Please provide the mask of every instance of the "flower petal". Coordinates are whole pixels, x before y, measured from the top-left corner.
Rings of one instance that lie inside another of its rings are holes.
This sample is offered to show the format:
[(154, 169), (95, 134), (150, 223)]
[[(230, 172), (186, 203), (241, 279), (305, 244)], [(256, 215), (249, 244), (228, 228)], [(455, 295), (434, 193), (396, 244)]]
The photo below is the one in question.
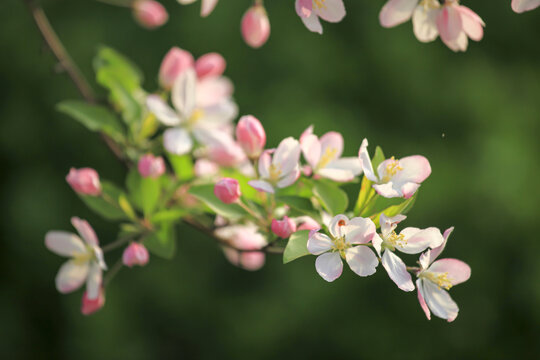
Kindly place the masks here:
[(90, 266), (88, 273), (86, 288), (87, 292), (87, 298), (91, 300), (95, 299), (99, 296), (102, 280), (102, 272), (101, 268), (99, 264), (94, 261)]
[(312, 12), (312, 0), (296, 0), (295, 4), (295, 8), (298, 16), (302, 18), (305, 18), (310, 16)]
[(320, 138), (321, 148), (321, 155), (327, 154), (332, 154), (331, 160), (337, 159), (341, 157), (343, 150), (344, 143), (343, 136), (337, 132), (332, 131), (325, 134)]
[(397, 226), (397, 224), (406, 219), (406, 216), (400, 214), (393, 217), (388, 217), (383, 213), (381, 213), (379, 221), (379, 223), (381, 227), (381, 232), (383, 236), (387, 236), (393, 231), (394, 231)]
[(454, 227), (449, 227), (451, 228), (446, 229), (444, 233), (443, 234), (443, 238), (444, 240), (442, 244), (436, 247), (432, 248), (430, 255), (429, 262), (430, 265), (440, 254), (444, 249), (448, 240), (449, 236), (450, 236), (454, 229)]
[(222, 76), (220, 77), (216, 77), (206, 78), (198, 82), (197, 81), (196, 94), (196, 106), (206, 108), (220, 103), (231, 97), (234, 91), (234, 87), (230, 79)]
[(429, 161), (424, 156), (418, 155), (404, 157), (399, 160), (399, 166), (403, 169), (397, 172), (395, 176), (392, 177), (392, 181), (397, 184), (402, 184), (410, 182), (418, 183), (422, 183), (431, 173), (431, 169)]
[(440, 287), (431, 281), (423, 280), (423, 296), (429, 308), (433, 313), (433, 314), (450, 322), (451, 322), (457, 317), (459, 310), (458, 306), (452, 299), (446, 290), (439, 288)]
[(247, 183), (254, 188), (259, 191), (270, 193), (275, 193), (273, 186), (269, 183), (263, 180), (252, 180)]
[(462, 31), (462, 21), (460, 12), (458, 10), (457, 5), (445, 5), (440, 11), (437, 16), (436, 21), (437, 26), (442, 40), (446, 43), (453, 42), (458, 39), (459, 36)]
[(346, 225), (347, 225), (349, 221), (348, 217), (342, 214), (340, 214), (332, 218), (328, 226), (328, 229), (331, 235), (335, 238), (339, 238), (343, 237), (346, 233)]
[(191, 149), (193, 145), (193, 142), (187, 131), (181, 128), (172, 128), (166, 130), (163, 135), (163, 141), (165, 149), (172, 154), (181, 155), (188, 153)]
[(322, 176), (330, 179), (336, 181), (344, 182), (353, 180), (355, 176), (359, 175), (362, 171), (361, 162), (355, 157), (348, 157), (334, 160), (325, 167), (317, 171), (318, 174)]
[(304, 24), (311, 32), (315, 32), (321, 34), (323, 33), (323, 29), (321, 24), (319, 18), (315, 12), (311, 12), (310, 16), (306, 17), (301, 17), (301, 19)]
[(405, 22), (410, 19), (412, 15), (414, 10), (418, 3), (418, 0), (389, 0), (383, 7), (380, 12), (379, 17), (380, 22), (383, 27), (393, 27)]
[(297, 164), (297, 167), (290, 172), (288, 173), (277, 182), (276, 186), (279, 188), (284, 188), (289, 186), (296, 182), (300, 176), (301, 173), (299, 168)]
[(326, 21), (331, 22), (338, 22), (342, 20), (346, 14), (346, 11), (342, 0), (326, 0), (322, 2), (313, 2), (313, 11), (320, 17)]
[(307, 134), (302, 136), (300, 141), (301, 143), (301, 147), (304, 157), (309, 164), (314, 168), (318, 165), (321, 155), (321, 144), (317, 136), (313, 134)]
[(540, 0), (513, 0), (511, 4), (512, 6), (513, 11), (517, 13), (521, 13), (532, 10), (540, 6)]
[(355, 246), (347, 249), (345, 253), (347, 262), (352, 271), (358, 275), (363, 277), (371, 275), (375, 273), (379, 262), (376, 256), (373, 251), (366, 246)]
[(57, 290), (62, 293), (68, 293), (80, 288), (86, 279), (88, 272), (89, 266), (87, 262), (81, 264), (77, 264), (73, 259), (64, 263), (57, 274), (55, 281)]
[(155, 115), (159, 121), (165, 125), (169, 126), (173, 126), (180, 125), (181, 121), (177, 114), (162, 98), (157, 95), (149, 95), (146, 99), (146, 105), (149, 111)]
[(401, 290), (406, 291), (414, 291), (414, 285), (410, 273), (407, 271), (406, 266), (402, 259), (389, 250), (385, 250), (382, 257), (381, 262), (383, 266), (386, 270), (389, 276), (392, 280)]
[(343, 269), (343, 264), (338, 252), (328, 253), (328, 252), (318, 256), (315, 263), (318, 274), (326, 281), (331, 282), (339, 278), (342, 273)]
[(364, 174), (370, 181), (374, 182), (378, 182), (378, 179), (374, 172), (373, 168), (369, 154), (367, 150), (368, 143), (367, 139), (363, 139), (363, 141), (359, 150), (359, 158)]
[(460, 260), (449, 258), (444, 258), (446, 259), (441, 259), (434, 262), (432, 264), (427, 271), (438, 273), (448, 273), (447, 275), (448, 279), (452, 285), (456, 285), (462, 283), (466, 281), (470, 278), (471, 273), (471, 269), (469, 265), (464, 262)]
[(214, 9), (217, 4), (218, 0), (202, 0), (201, 7), (201, 16), (204, 17), (208, 16)]
[(196, 74), (193, 68), (189, 68), (181, 73), (175, 81), (172, 88), (171, 97), (172, 102), (178, 112), (181, 113), (184, 118), (189, 118), (194, 111), (196, 98)]
[(414, 33), (417, 39), (422, 42), (430, 42), (435, 40), (438, 35), (438, 31), (435, 20), (438, 12), (438, 9), (425, 8), (423, 5), (418, 5), (414, 11), (412, 19)]
[(420, 305), (426, 316), (428, 320), (431, 320), (431, 314), (429, 309), (425, 301), (423, 293), (424, 292), (423, 287), (423, 283), (422, 279), (418, 279), (416, 280), (417, 288), (417, 292), (418, 298)]
[(277, 168), (281, 170), (283, 174), (288, 173), (294, 170), (298, 165), (301, 149), (299, 142), (295, 138), (289, 137), (280, 142), (280, 143), (272, 158), (272, 162)]
[(404, 241), (396, 245), (396, 249), (408, 254), (416, 254), (423, 251), (429, 247), (433, 248), (439, 246), (443, 243), (444, 239), (439, 229), (432, 227), (421, 230), (409, 227), (404, 229), (400, 232), (400, 235), (404, 235)]
[(345, 234), (346, 241), (351, 244), (364, 244), (370, 242), (373, 238), (376, 231), (376, 227), (372, 220), (368, 218), (356, 217), (350, 220), (346, 225)]
[(326, 235), (318, 232), (314, 232), (309, 238), (307, 244), (307, 248), (310, 253), (314, 255), (319, 255), (328, 251), (332, 249), (333, 243), (331, 239)]
[(377, 233), (375, 233), (373, 238), (372, 241), (373, 246), (375, 249), (379, 257), (381, 256), (381, 252), (383, 240), (382, 239)]
[(49, 231), (45, 237), (45, 244), (48, 249), (58, 255), (63, 256), (72, 256), (77, 253), (81, 254), (86, 252), (85, 246), (82, 240), (76, 235), (72, 233), (61, 231)]
[(72, 225), (74, 226), (82, 238), (90, 245), (94, 246), (98, 246), (99, 242), (95, 232), (88, 222), (77, 217), (72, 217), (71, 220)]
[(484, 23), (482, 19), (472, 10), (465, 6), (459, 6), (458, 9), (462, 16), (463, 30), (472, 40), (476, 41), (480, 41), (483, 37), (483, 32), (484, 34), (483, 27)]
[(396, 189), (395, 188), (393, 182), (389, 182), (384, 184), (374, 184), (373, 187), (378, 194), (386, 198), (402, 197), (401, 196), (403, 195)]

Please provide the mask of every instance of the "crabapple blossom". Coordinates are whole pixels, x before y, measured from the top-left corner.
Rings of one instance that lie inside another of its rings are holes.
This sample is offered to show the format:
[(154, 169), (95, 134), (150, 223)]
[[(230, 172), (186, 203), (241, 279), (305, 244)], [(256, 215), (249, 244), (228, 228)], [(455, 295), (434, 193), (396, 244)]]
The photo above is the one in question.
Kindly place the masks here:
[(265, 44), (270, 34), (270, 24), (266, 10), (262, 4), (255, 4), (246, 11), (241, 22), (241, 31), (244, 41), (250, 46), (254, 48), (258, 48)]
[(157, 178), (164, 174), (166, 169), (165, 164), (163, 157), (159, 156), (155, 156), (151, 154), (146, 154), (139, 159), (138, 166), (138, 171), (142, 177), (146, 177)]
[(271, 225), (271, 229), (274, 234), (281, 238), (285, 239), (289, 238), (292, 233), (296, 232), (297, 228), (295, 223), (292, 219), (285, 215), (282, 220), (273, 219)]
[(395, 249), (407, 254), (414, 254), (422, 252), (429, 247), (434, 248), (441, 245), (444, 240), (439, 229), (432, 227), (425, 229), (421, 229), (410, 227), (403, 229), (398, 236), (395, 231), (398, 223), (404, 220), (407, 217), (403, 215), (398, 215), (389, 219), (385, 214), (381, 214), (380, 218), (381, 232), (380, 237), (377, 233), (373, 238), (372, 243), (379, 256), (382, 264), (389, 276), (402, 291), (414, 291), (414, 286), (411, 277), (403, 260), (394, 254)]
[(302, 20), (304, 24), (310, 31), (322, 34), (323, 32), (322, 26), (320, 22), (320, 18), (328, 22), (336, 23), (341, 21), (346, 14), (346, 11), (342, 0), (296, 0), (295, 7), (297, 14)]
[(296, 218), (295, 217), (295, 221), (297, 226), (297, 231), (304, 230), (319, 230), (321, 227), (319, 223), (314, 219), (308, 216), (301, 216)]
[(149, 255), (148, 251), (144, 245), (136, 242), (132, 242), (129, 246), (125, 248), (122, 257), (122, 261), (125, 266), (132, 267), (135, 265), (143, 266), (147, 264), (149, 260)]
[[(211, 14), (217, 4), (218, 0), (201, 0), (201, 15), (202, 17), (206, 17)], [(180, 4), (185, 5), (190, 4), (195, 2), (197, 0), (177, 0)]]
[(239, 144), (249, 158), (255, 158), (259, 157), (266, 143), (266, 134), (264, 128), (258, 119), (251, 115), (245, 115), (240, 118), (236, 127), (236, 138)]
[(70, 171), (66, 177), (66, 180), (76, 193), (84, 195), (97, 196), (101, 194), (101, 185), (98, 173), (94, 169), (90, 168), (81, 168), (79, 169), (71, 168)]
[(219, 172), (219, 167), (216, 163), (204, 158), (200, 158), (202, 159), (197, 159), (194, 165), (194, 172), (197, 177), (211, 177), (215, 175)]
[(238, 143), (233, 138), (231, 135), (224, 131), (213, 131), (202, 134), (199, 134), (199, 140), (206, 144), (205, 152), (209, 160), (223, 167), (233, 167), (238, 166), (247, 161), (246, 155)]
[(100, 288), (98, 297), (94, 299), (88, 299), (88, 294), (85, 290), (81, 302), (81, 313), (84, 315), (90, 315), (98, 311), (104, 306), (105, 302), (105, 296), (103, 288)]
[(259, 159), (258, 168), (260, 179), (249, 181), (249, 185), (260, 191), (271, 193), (275, 192), (274, 187), (283, 188), (290, 186), (297, 180), (300, 175), (299, 159), (301, 150), (299, 142), (291, 137), (289, 137), (281, 141), (276, 151), (272, 149), (264, 151)]
[(241, 192), (239, 184), (237, 180), (232, 178), (224, 178), (218, 181), (214, 187), (214, 193), (216, 197), (224, 203), (227, 204), (233, 203), (237, 201), (241, 195)]
[(521, 13), (532, 10), (540, 6), (540, 0), (512, 0), (511, 6), (512, 6), (513, 11), (517, 13)]
[(300, 142), (304, 157), (311, 167), (314, 174), (336, 181), (344, 182), (353, 180), (355, 176), (359, 175), (362, 171), (361, 163), (357, 157), (341, 157), (343, 150), (343, 139), (342, 135), (336, 132), (328, 132), (319, 138), (313, 134), (313, 126), (311, 126), (300, 136)]
[(234, 265), (250, 271), (254, 271), (259, 269), (265, 264), (265, 253), (261, 251), (255, 251), (262, 249), (267, 243), (264, 236), (256, 231), (259, 229), (252, 224), (245, 225), (234, 225), (222, 227), (215, 230), (215, 235), (226, 241), (229, 246), (223, 246), (225, 257)]
[(466, 51), (468, 44), (468, 38), (479, 42), (483, 37), (483, 28), (485, 24), (481, 18), (477, 14), (467, 7), (460, 5), (457, 0), (447, 0), (441, 10), (437, 15), (436, 20), (436, 24), (442, 41), (452, 50), (456, 52), (461, 51)]
[(224, 58), (220, 54), (216, 53), (208, 53), (203, 55), (197, 59), (194, 65), (198, 80), (200, 80), (204, 78), (208, 78), (221, 76), (224, 72), (226, 67), (226, 62)]
[(163, 88), (170, 89), (173, 85), (175, 81), (182, 72), (194, 66), (194, 59), (191, 53), (182, 49), (178, 47), (173, 47), (167, 53), (162, 61), (159, 72), (159, 78), (160, 84)]
[(368, 143), (367, 139), (364, 139), (359, 151), (359, 157), (363, 170), (365, 176), (371, 181), (375, 183), (373, 187), (379, 195), (388, 198), (399, 197), (408, 198), (412, 197), (421, 184), (431, 173), (431, 168), (428, 160), (424, 157), (419, 155), (409, 156), (398, 160), (393, 157), (385, 160), (378, 166), (377, 173), (375, 173), (367, 150)]
[(133, 4), (134, 16), (139, 23), (146, 28), (151, 29), (159, 27), (163, 25), (167, 22), (168, 18), (168, 14), (166, 10), (160, 2), (151, 0), (136, 0)]
[(68, 293), (78, 289), (86, 282), (87, 299), (93, 300), (97, 298), (100, 291), (102, 279), (102, 270), (106, 270), (106, 265), (103, 257), (103, 253), (99, 245), (98, 239), (94, 231), (88, 222), (77, 217), (72, 217), (71, 222), (78, 232), (80, 237), (72, 233), (61, 231), (49, 231), (45, 237), (45, 244), (48, 249), (61, 256), (69, 257), (70, 259), (62, 265), (56, 277), (56, 286), (59, 292), (64, 293)]
[(444, 232), (444, 240), (441, 245), (422, 254), (419, 261), (420, 269), (416, 274), (418, 279), (416, 281), (418, 292), (418, 299), (422, 308), (428, 319), (431, 319), (431, 312), (433, 312), (436, 316), (451, 322), (457, 317), (459, 310), (457, 305), (450, 296), (447, 291), (453, 286), (466, 281), (470, 278), (471, 272), (470, 266), (460, 260), (448, 258), (436, 260), (444, 248), (449, 237), (453, 230), (453, 226)]
[(310, 253), (318, 256), (316, 260), (316, 270), (323, 279), (329, 282), (336, 280), (341, 274), (343, 269), (343, 264), (342, 259), (345, 259), (353, 272), (360, 276), (368, 276), (374, 274), (378, 263), (378, 259), (372, 250), (364, 245), (371, 241), (376, 233), (376, 228), (374, 223), (368, 218), (355, 217), (349, 220), (345, 215), (337, 215), (331, 221), (328, 227), (330, 236), (317, 231), (311, 231), (307, 244), (307, 248)]

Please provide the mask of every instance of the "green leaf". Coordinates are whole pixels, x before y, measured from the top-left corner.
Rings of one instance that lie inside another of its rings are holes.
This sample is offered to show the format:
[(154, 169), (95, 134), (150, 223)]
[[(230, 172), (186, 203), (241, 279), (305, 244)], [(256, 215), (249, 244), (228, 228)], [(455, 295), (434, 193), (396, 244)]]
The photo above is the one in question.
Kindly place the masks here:
[(303, 256), (310, 254), (307, 248), (307, 244), (310, 230), (302, 230), (294, 233), (291, 236), (284, 251), (283, 258), (283, 263), (285, 264), (290, 262)]
[(214, 195), (214, 186), (215, 185), (211, 184), (206, 185), (194, 186), (190, 188), (189, 193), (194, 196), (210, 208), (214, 212), (227, 218), (232, 220), (241, 218), (247, 215), (247, 213), (243, 208), (236, 204), (225, 204)]
[(137, 168), (132, 168), (129, 172), (126, 178), (126, 187), (128, 191), (130, 201), (138, 209), (142, 210), (142, 195), (140, 190), (142, 177), (140, 175)]
[(348, 197), (346, 193), (338, 187), (332, 183), (326, 182), (320, 182), (316, 183), (313, 189), (314, 194), (321, 202), (324, 208), (333, 216), (344, 213), (346, 211), (348, 204)]
[(400, 201), (398, 204), (389, 206), (380, 211), (377, 212), (370, 216), (369, 216), (378, 228), (380, 226), (379, 222), (380, 216), (383, 212), (386, 216), (391, 217), (395, 216), (399, 214), (403, 214), (404, 215), (411, 210), (416, 200), (417, 193), (412, 197), (405, 200), (398, 198)]
[(140, 187), (142, 206), (143, 211), (146, 217), (147, 216), (151, 215), (155, 209), (160, 197), (161, 193), (161, 183), (159, 178), (155, 179), (150, 177), (141, 178)]
[[(375, 190), (372, 188), (373, 182), (371, 181), (364, 175), (362, 180), (360, 189), (356, 204), (355, 203), (354, 213), (358, 214), (362, 213), (365, 209), (366, 205), (371, 201), (376, 194)], [(377, 171), (377, 168), (381, 162), (385, 160), (384, 154), (381, 148), (377, 145), (374, 155), (372, 159), (372, 165), (375, 172)]]
[(277, 201), (282, 202), (298, 212), (302, 213), (304, 215), (310, 216), (316, 220), (320, 218), (319, 214), (314, 208), (312, 203), (310, 199), (308, 198), (297, 196), (278, 196), (276, 199)]
[(167, 156), (178, 179), (182, 181), (186, 181), (192, 179), (194, 176), (194, 168), (193, 161), (190, 155), (182, 155), (180, 156), (169, 153)]
[(129, 202), (125, 194), (121, 194), (118, 199), (118, 203), (120, 207), (129, 218), (133, 220), (137, 220), (137, 217), (133, 208)]
[(166, 210), (163, 210), (156, 213), (151, 216), (150, 220), (152, 223), (169, 222), (173, 222), (178, 220), (188, 213), (186, 210), (182, 209), (170, 209)]
[(382, 149), (381, 147), (377, 146), (375, 150), (374, 157), (373, 155), (372, 161), (372, 165), (375, 172), (377, 171), (377, 167), (386, 159)]
[(124, 137), (124, 130), (122, 125), (114, 113), (108, 110), (106, 107), (90, 104), (83, 101), (73, 100), (66, 100), (57, 104), (57, 110), (70, 116), (92, 131), (96, 132), (100, 131), (108, 135), (116, 141), (121, 141)]
[(167, 259), (171, 259), (174, 255), (176, 246), (175, 237), (175, 231), (174, 227), (172, 223), (163, 223), (161, 227), (157, 231), (153, 233), (143, 240), (143, 244), (147, 247), (150, 252), (155, 255)]
[(119, 205), (118, 200), (122, 193), (121, 190), (112, 184), (107, 182), (102, 182), (102, 193), (100, 196), (78, 195), (88, 207), (99, 215), (109, 220), (113, 220), (126, 219), (126, 215)]

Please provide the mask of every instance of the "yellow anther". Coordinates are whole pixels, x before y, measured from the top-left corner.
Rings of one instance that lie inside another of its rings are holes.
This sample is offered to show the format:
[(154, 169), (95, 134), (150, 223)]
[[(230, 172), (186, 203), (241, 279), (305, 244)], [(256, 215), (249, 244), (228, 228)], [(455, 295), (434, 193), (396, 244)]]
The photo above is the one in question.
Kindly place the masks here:
[(398, 172), (404, 169), (399, 165), (399, 160), (396, 159), (392, 156), (386, 165), (386, 173), (382, 180), (382, 182), (386, 182), (390, 181), (390, 178), (394, 176)]
[(324, 153), (321, 157), (319, 162), (317, 165), (317, 169), (320, 169), (326, 167), (333, 159), (334, 161), (335, 156), (337, 153), (337, 149), (335, 148), (327, 147)]
[(324, 4), (326, 0), (313, 0), (313, 7), (317, 7), (315, 8), (320, 9), (322, 8), (325, 9), (327, 8), (325, 4)]
[(92, 259), (94, 255), (93, 252), (94, 251), (88, 251), (84, 253), (77, 253), (73, 255), (73, 260), (76, 265), (81, 265), (86, 263)]
[(438, 285), (439, 289), (442, 288), (449, 290), (452, 286), (452, 284), (448, 277), (448, 272), (442, 273), (428, 272), (426, 272), (422, 274), (422, 276), (429, 280)]
[(204, 111), (201, 109), (195, 109), (191, 115), (188, 120), (188, 126), (191, 126), (197, 123), (204, 115)]
[(272, 182), (274, 182), (278, 181), (281, 176), (282, 172), (281, 168), (273, 164), (271, 164), (269, 170), (269, 177)]
[(335, 238), (331, 241), (333, 241), (333, 245), (332, 247), (333, 251), (338, 252), (339, 252), (341, 257), (345, 259), (345, 251), (352, 246), (352, 245), (345, 241), (345, 237), (338, 237), (340, 238)]
[(405, 239), (403, 234), (397, 235), (394, 230), (393, 232), (384, 239), (384, 240), (393, 247), (398, 246), (402, 247), (407, 244), (407, 239)]

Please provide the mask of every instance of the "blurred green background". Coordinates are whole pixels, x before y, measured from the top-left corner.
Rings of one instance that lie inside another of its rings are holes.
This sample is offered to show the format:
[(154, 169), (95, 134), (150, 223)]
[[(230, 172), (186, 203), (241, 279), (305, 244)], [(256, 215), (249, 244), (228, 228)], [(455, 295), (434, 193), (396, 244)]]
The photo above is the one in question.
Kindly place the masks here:
[(109, 45), (132, 59), (146, 74), (145, 88), (155, 90), (157, 69), (163, 56), (173, 44), (189, 50), (196, 56), (213, 50), (222, 53), (228, 61), (227, 75), (236, 83), (235, 97), (242, 114), (256, 114), (266, 127), (270, 147), (288, 135), (298, 136), (311, 123), (319, 135), (332, 129), (344, 133), (347, 155), (355, 155), (363, 137), (383, 147), (387, 155), (423, 154), (429, 158), (434, 173), (423, 185), (416, 206), (409, 215), (407, 226), (457, 227), (444, 254), (462, 259), (472, 266), (472, 279), (450, 291), (461, 310), (456, 322), (449, 324), (437, 318), (427, 322), (414, 294), (400, 291), (382, 270), (370, 278), (359, 278), (348, 271), (335, 283), (326, 283), (315, 273), (313, 256), (282, 266), (280, 256), (271, 256), (263, 270), (251, 274), (231, 266), (211, 240), (189, 228), (179, 230), (177, 254), (172, 262), (153, 257), (148, 267), (122, 270), (108, 290), (106, 308), (89, 318), (79, 314), (81, 292), (62, 296), (54, 289), (54, 277), (63, 260), (44, 248), (44, 234), (51, 229), (71, 230), (69, 220), (74, 214), (91, 221), (103, 244), (114, 240), (117, 228), (88, 211), (63, 180), (70, 167), (94, 166), (102, 177), (121, 184), (126, 171), (112, 156), (99, 138), (53, 108), (60, 100), (80, 97), (66, 74), (56, 75), (54, 58), (43, 47), (40, 37), (21, 0), (0, 1), (0, 156), (1, 164), (0, 353), (4, 359), (146, 359), (150, 358), (233, 359), (321, 358), (404, 359), (538, 359), (540, 332), (540, 268), (538, 253), (540, 239), (535, 231), (539, 223), (540, 47), (540, 9), (519, 16), (511, 11), (510, 1), (464, 1), (487, 22), (485, 40), (471, 45), (465, 54), (454, 54), (439, 41), (425, 45), (414, 39), (410, 22), (389, 31), (378, 25), (378, 13), (385, 1), (345, 1), (349, 15), (339, 24), (324, 23), (324, 36), (308, 32), (294, 11), (294, 0), (265, 1), (273, 29), (269, 42), (258, 51), (245, 46), (239, 34), (239, 21), (250, 0), (221, 1), (208, 19), (198, 17), (200, 4), (182, 7), (172, 0), (163, 1), (170, 13), (169, 24), (155, 31), (146, 31), (135, 24), (129, 11), (88, 0), (46, 0), (42, 3), (61, 39), (96, 88), (90, 61), (100, 43)]

